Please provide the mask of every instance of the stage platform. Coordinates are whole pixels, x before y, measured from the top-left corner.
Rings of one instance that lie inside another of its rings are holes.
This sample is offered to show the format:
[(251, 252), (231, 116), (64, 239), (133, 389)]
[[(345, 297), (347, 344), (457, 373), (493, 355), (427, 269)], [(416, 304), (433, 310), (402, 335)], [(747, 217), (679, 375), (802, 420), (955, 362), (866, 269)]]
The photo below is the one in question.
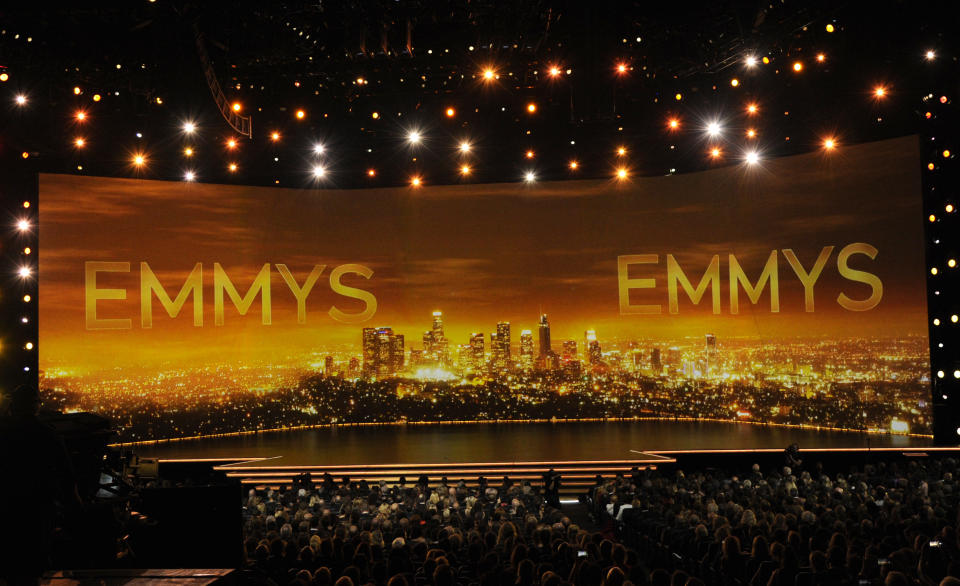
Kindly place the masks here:
[(462, 479), (473, 484), (482, 474), (492, 486), (499, 486), (505, 474), (515, 481), (530, 480), (535, 483), (550, 467), (563, 474), (565, 493), (580, 492), (592, 484), (597, 473), (609, 478), (634, 468), (655, 468), (672, 465), (707, 466), (748, 458), (768, 464), (781, 461), (784, 447), (796, 441), (807, 454), (831, 458), (831, 454), (882, 454), (884, 449), (896, 454), (929, 448), (933, 442), (929, 437), (862, 433), (831, 430), (738, 423), (657, 420), (637, 421), (437, 425), (343, 426), (162, 442), (135, 447), (139, 456), (158, 460), (162, 475), (177, 470), (177, 476), (196, 476), (211, 470), (250, 486), (276, 486), (289, 483), (297, 475), (308, 471), (316, 481), (326, 471), (338, 479), (397, 482), (403, 476), (411, 485), (423, 473), (435, 484), (444, 476), (452, 483)]

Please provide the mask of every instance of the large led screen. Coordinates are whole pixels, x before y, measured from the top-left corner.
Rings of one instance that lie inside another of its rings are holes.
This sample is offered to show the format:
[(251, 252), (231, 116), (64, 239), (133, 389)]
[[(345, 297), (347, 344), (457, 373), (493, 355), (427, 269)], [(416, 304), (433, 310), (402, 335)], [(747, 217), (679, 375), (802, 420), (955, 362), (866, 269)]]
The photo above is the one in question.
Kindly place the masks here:
[(114, 419), (124, 440), (133, 441), (336, 423), (686, 417), (919, 433), (931, 431), (918, 142), (910, 137), (809, 154), (662, 177), (349, 190), (268, 188), (58, 175), (40, 176), (40, 367), (44, 401), (67, 409), (98, 412)]

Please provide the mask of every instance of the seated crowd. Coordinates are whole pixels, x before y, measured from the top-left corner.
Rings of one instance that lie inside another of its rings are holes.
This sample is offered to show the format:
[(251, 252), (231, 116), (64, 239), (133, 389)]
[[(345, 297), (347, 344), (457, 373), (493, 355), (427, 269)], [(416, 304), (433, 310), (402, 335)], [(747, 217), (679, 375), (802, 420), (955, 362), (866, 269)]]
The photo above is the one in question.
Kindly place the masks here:
[(689, 473), (674, 470), (638, 471), (612, 479), (597, 478), (596, 486), (584, 495), (580, 527), (530, 482), (489, 486), (482, 478), (476, 487), (443, 479), (433, 487), (425, 476), (413, 484), (370, 484), (326, 477), (316, 486), (307, 478), (280, 490), (250, 490), (244, 505), (248, 576), (257, 582), (346, 586), (566, 586), (675, 586), (704, 584), (797, 586), (839, 584), (872, 585), (960, 585), (960, 552), (957, 539), (957, 462), (946, 459), (920, 463), (867, 465), (843, 474), (828, 475), (818, 468), (761, 472), (759, 465), (742, 475), (708, 471)]

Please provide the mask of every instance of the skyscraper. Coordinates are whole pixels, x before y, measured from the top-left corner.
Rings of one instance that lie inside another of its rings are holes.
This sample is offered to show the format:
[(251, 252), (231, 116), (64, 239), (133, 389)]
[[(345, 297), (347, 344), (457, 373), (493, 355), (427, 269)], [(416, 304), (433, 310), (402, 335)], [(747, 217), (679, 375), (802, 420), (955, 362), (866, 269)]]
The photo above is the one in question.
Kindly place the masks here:
[(391, 355), (392, 366), (391, 364), (392, 374), (397, 374), (403, 372), (405, 365), (405, 358), (404, 335), (398, 334), (392, 338), (392, 357)]
[(575, 340), (565, 340), (562, 345), (562, 358), (566, 361), (573, 360), (577, 359), (577, 344)]
[(520, 340), (520, 364), (525, 369), (530, 369), (533, 367), (534, 357), (534, 344), (532, 331), (528, 329), (524, 329), (521, 333)]
[(550, 327), (546, 313), (540, 315), (538, 328), (539, 338), (539, 356), (543, 358), (547, 357), (552, 351), (551, 346)]
[(716, 368), (717, 364), (717, 343), (716, 336), (711, 333), (705, 334), (705, 362), (704, 375), (707, 376), (711, 374)]
[(372, 376), (376, 371), (377, 347), (377, 328), (368, 327), (362, 329), (362, 353), (363, 363), (362, 367), (364, 376)]
[(484, 333), (471, 333), (470, 338), (471, 360), (474, 370), (480, 370), (483, 368), (485, 360), (484, 343)]
[(443, 313), (438, 310), (433, 312), (433, 323), (432, 328), (434, 353), (436, 353), (436, 359), (439, 364), (444, 365), (449, 364), (450, 360), (449, 347), (449, 343), (445, 335), (443, 325)]
[(493, 358), (494, 368), (501, 371), (509, 368), (511, 352), (510, 345), (510, 322), (498, 322), (496, 334), (491, 334), (491, 347)]
[(334, 361), (333, 356), (327, 355), (324, 359), (324, 375), (330, 377), (328, 376), (333, 376), (334, 372)]
[(600, 344), (597, 338), (595, 330), (587, 330), (585, 333), (585, 349), (588, 362), (593, 365), (599, 365), (602, 361), (602, 354)]

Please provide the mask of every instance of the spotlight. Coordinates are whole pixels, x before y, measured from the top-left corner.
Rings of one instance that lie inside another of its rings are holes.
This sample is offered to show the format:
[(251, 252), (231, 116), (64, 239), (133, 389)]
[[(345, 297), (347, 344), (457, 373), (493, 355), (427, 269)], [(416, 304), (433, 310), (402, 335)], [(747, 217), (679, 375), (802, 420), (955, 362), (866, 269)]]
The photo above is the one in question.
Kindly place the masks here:
[(753, 165), (758, 163), (760, 159), (759, 153), (756, 151), (750, 151), (746, 153), (745, 158), (746, 162), (750, 165)]
[(756, 66), (758, 61), (756, 57), (752, 55), (750, 55), (745, 58), (744, 62), (747, 67), (751, 68)]
[(716, 147), (715, 147), (710, 150), (710, 156), (715, 159), (720, 157), (722, 153), (721, 149)]
[(494, 80), (497, 76), (496, 71), (492, 68), (488, 67), (483, 70), (482, 76), (485, 81), (490, 81)]
[(675, 118), (673, 118), (668, 121), (668, 126), (671, 130), (675, 130), (679, 128), (680, 124), (679, 120)]
[(17, 222), (17, 229), (22, 232), (30, 230), (31, 226), (30, 222), (26, 219), (22, 219)]
[(925, 58), (929, 61), (931, 61), (935, 59), (936, 55), (934, 51), (932, 50), (928, 50), (925, 54)]
[(79, 137), (75, 139), (74, 144), (77, 148), (81, 148), (82, 149), (85, 145), (85, 141), (86, 140), (81, 137)]
[(757, 113), (758, 111), (758, 105), (755, 103), (749, 103), (747, 107), (747, 112), (752, 115)]
[(532, 171), (528, 171), (527, 173), (526, 171), (524, 178), (526, 182), (530, 183), (535, 181), (536, 179), (535, 173)]
[(548, 71), (548, 72), (551, 77), (558, 77), (561, 73), (561, 71), (559, 67), (555, 66), (551, 66)]
[(323, 177), (326, 172), (323, 166), (318, 165), (313, 167), (312, 172), (315, 179), (319, 179)]
[(227, 147), (230, 149), (234, 149), (238, 146), (236, 140), (231, 138), (227, 142)]
[(135, 166), (140, 167), (146, 164), (146, 159), (144, 155), (140, 154), (136, 154), (133, 158), (132, 162)]
[(189, 157), (193, 156), (194, 152), (193, 148), (189, 147), (185, 147), (183, 152), (184, 156)]
[(626, 148), (622, 146), (619, 146), (617, 150), (617, 156), (618, 156), (622, 157), (626, 155)]
[(412, 187), (416, 188), (421, 186), (422, 185), (422, 181), (420, 177), (419, 176), (415, 176), (411, 178), (410, 183), (411, 187)]
[(27, 266), (23, 266), (18, 269), (18, 274), (20, 277), (25, 279), (30, 277), (32, 274), (32, 270)]
[(821, 63), (825, 62), (826, 57), (824, 53), (818, 53), (816, 57), (816, 62)]
[(414, 130), (407, 133), (407, 138), (408, 142), (412, 145), (420, 144), (422, 137), (419, 131)]
[(835, 139), (831, 138), (828, 138), (823, 141), (823, 146), (825, 150), (832, 150), (836, 147), (836, 143)]
[(537, 110), (537, 106), (536, 104), (531, 102), (527, 104), (526, 108), (528, 112), (532, 114), (536, 112)]
[(803, 69), (803, 63), (799, 61), (795, 61), (792, 67), (795, 72), (801, 72)]
[(471, 151), (472, 145), (467, 141), (462, 141), (459, 145), (459, 149), (461, 153), (467, 153)]
[(295, 116), (298, 120), (302, 120), (305, 118), (306, 114), (305, 110), (300, 109), (295, 112)]
[(628, 176), (628, 172), (626, 168), (621, 167), (617, 169), (616, 174), (617, 179), (622, 180), (627, 178)]
[(26, 96), (22, 94), (18, 94), (15, 98), (15, 102), (18, 106), (22, 106), (26, 104), (27, 100)]
[(276, 131), (275, 131), (271, 133), (271, 140), (275, 142), (279, 141), (280, 137), (280, 133)]
[(460, 171), (461, 175), (468, 175), (471, 173), (471, 169), (468, 165), (465, 165), (461, 166)]
[(195, 123), (188, 121), (183, 124), (182, 129), (184, 133), (188, 134), (192, 134), (196, 131), (196, 127)]
[(449, 107), (445, 110), (445, 114), (448, 118), (452, 118), (455, 116), (456, 112), (454, 108), (450, 107)]
[(235, 163), (231, 163), (229, 164), (228, 169), (231, 173), (235, 173), (238, 169), (238, 165)]
[(722, 130), (720, 125), (718, 121), (713, 121), (708, 124), (706, 129), (709, 136), (714, 137), (718, 136)]
[(576, 171), (578, 169), (579, 165), (578, 161), (574, 160), (571, 160), (568, 165), (570, 170)]
[(184, 180), (188, 182), (193, 182), (195, 179), (195, 173), (192, 171), (186, 171), (184, 174)]
[(313, 147), (313, 150), (314, 154), (319, 155), (323, 154), (325, 151), (325, 147), (326, 146), (321, 143), (315, 143)]
[(887, 89), (883, 86), (878, 86), (874, 88), (874, 96), (879, 99), (885, 98), (887, 94)]
[(82, 110), (78, 110), (75, 115), (75, 119), (79, 122), (83, 122), (85, 121), (87, 116), (85, 112)]
[(628, 69), (627, 65), (624, 63), (618, 63), (616, 66), (616, 70), (618, 74), (622, 75), (626, 74), (626, 73)]
[(242, 108), (242, 105), (238, 102), (234, 102), (231, 107), (234, 112), (240, 112)]

